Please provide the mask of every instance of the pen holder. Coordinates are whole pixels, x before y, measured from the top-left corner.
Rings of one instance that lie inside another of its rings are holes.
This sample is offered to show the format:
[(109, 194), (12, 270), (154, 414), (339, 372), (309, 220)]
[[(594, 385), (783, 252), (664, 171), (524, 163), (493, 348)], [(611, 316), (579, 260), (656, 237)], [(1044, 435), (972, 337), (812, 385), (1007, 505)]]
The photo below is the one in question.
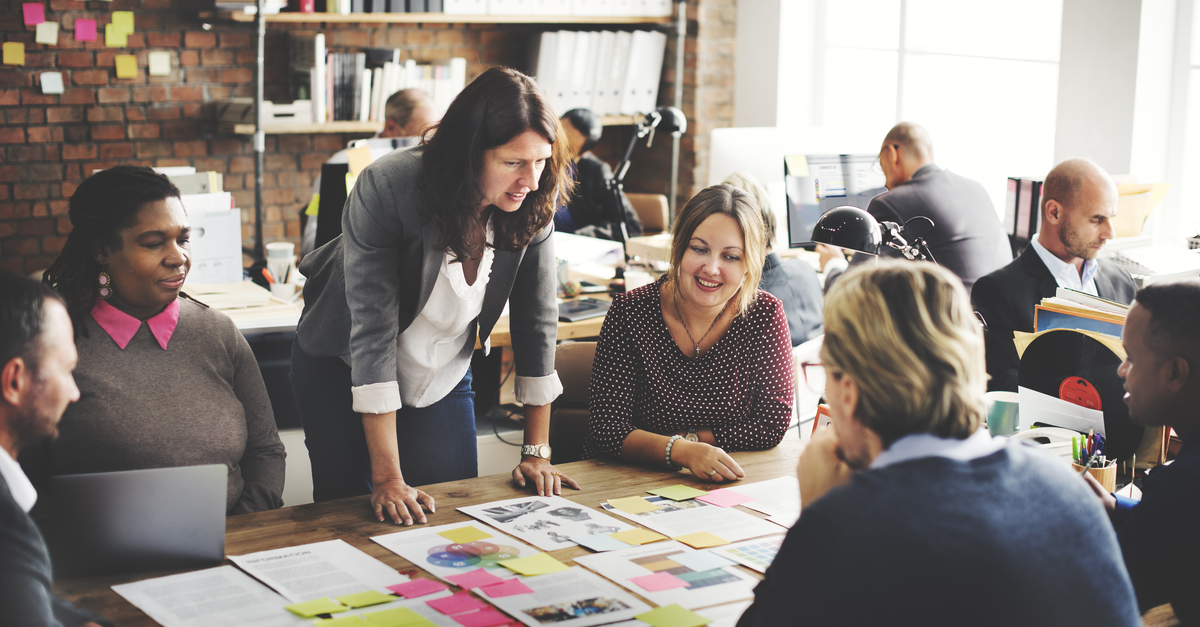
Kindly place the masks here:
[[(1089, 474), (1099, 482), (1108, 493), (1115, 491), (1117, 465), (1115, 461), (1109, 461), (1108, 465), (1104, 467), (1093, 467), (1088, 469)], [(1083, 465), (1073, 462), (1073, 466), (1076, 473), (1080, 473), (1083, 469)]]

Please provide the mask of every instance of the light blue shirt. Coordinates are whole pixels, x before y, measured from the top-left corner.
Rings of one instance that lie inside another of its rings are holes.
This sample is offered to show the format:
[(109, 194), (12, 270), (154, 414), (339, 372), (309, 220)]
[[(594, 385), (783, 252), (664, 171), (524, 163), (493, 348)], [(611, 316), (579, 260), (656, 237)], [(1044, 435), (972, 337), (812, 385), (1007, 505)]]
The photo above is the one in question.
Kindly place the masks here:
[(986, 429), (980, 429), (966, 439), (944, 438), (926, 433), (908, 435), (898, 440), (874, 459), (870, 465), (870, 469), (878, 469), (894, 464), (925, 457), (943, 457), (958, 461), (968, 461), (989, 455), (1003, 448), (1008, 440), (1004, 438), (992, 438)]
[(1031, 244), (1042, 261), (1055, 279), (1058, 286), (1084, 292), (1099, 297), (1094, 277), (1098, 269), (1098, 261), (1093, 259), (1084, 261), (1082, 275), (1074, 266), (1063, 261), (1048, 250), (1039, 242), (1040, 232), (1032, 238)]

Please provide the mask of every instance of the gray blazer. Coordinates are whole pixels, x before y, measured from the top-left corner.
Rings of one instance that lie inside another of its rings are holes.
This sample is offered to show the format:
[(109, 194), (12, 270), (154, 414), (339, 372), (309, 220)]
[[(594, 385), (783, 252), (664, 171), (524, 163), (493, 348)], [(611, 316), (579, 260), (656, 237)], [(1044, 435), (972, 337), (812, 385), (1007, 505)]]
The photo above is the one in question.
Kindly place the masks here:
[[(317, 357), (349, 356), (354, 387), (397, 380), (396, 337), (410, 325), (429, 300), (445, 250), (435, 249), (441, 233), (426, 211), (416, 185), (422, 169), (424, 147), (391, 152), (363, 170), (348, 198), (342, 221), (343, 234), (306, 256), (298, 268), (308, 279), (304, 289), (306, 308), (297, 329), (297, 340), (304, 351)], [(524, 250), (496, 250), (480, 314), (468, 340), (473, 346), (477, 334), (481, 343), (485, 342), (508, 300), (510, 304), (511, 338), (518, 377), (543, 377), (553, 373), (557, 323), (555, 256), (551, 223)]]

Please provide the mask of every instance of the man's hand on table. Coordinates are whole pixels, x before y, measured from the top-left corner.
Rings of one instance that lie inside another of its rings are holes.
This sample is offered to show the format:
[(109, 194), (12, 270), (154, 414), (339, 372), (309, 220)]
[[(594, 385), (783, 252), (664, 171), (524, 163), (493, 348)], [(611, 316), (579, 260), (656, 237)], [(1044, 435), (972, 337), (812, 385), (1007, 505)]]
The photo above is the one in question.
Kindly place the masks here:
[(802, 510), (806, 509), (814, 502), (834, 488), (848, 483), (853, 473), (849, 465), (844, 461), (840, 452), (840, 442), (835, 431), (831, 426), (817, 431), (800, 456), (797, 472), (800, 488)]
[(539, 496), (549, 496), (560, 495), (563, 482), (577, 490), (581, 489), (579, 484), (560, 472), (546, 459), (530, 455), (524, 455), (521, 462), (512, 472), (513, 480), (518, 486), (524, 488), (530, 480), (536, 487)]

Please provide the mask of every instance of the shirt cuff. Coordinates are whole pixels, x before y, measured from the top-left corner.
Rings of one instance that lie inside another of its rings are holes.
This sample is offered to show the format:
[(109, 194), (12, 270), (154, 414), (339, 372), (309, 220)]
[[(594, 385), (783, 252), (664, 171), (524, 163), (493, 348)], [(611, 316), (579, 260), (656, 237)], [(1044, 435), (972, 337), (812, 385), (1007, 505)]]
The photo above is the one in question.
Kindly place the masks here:
[(563, 389), (556, 371), (548, 375), (540, 377), (529, 377), (517, 376), (515, 383), (515, 394), (517, 402), (527, 405), (539, 406), (549, 404), (562, 393)]
[(844, 256), (841, 257), (835, 257), (828, 260), (822, 269), (822, 273), (827, 274), (833, 271), (844, 270), (848, 268), (849, 263)]
[(1130, 510), (1140, 502), (1140, 501), (1124, 496), (1113, 494), (1116, 500), (1116, 509), (1119, 511), (1126, 510)]
[(359, 413), (382, 414), (396, 411), (402, 407), (398, 381), (390, 381), (357, 386), (352, 388), (352, 409)]

